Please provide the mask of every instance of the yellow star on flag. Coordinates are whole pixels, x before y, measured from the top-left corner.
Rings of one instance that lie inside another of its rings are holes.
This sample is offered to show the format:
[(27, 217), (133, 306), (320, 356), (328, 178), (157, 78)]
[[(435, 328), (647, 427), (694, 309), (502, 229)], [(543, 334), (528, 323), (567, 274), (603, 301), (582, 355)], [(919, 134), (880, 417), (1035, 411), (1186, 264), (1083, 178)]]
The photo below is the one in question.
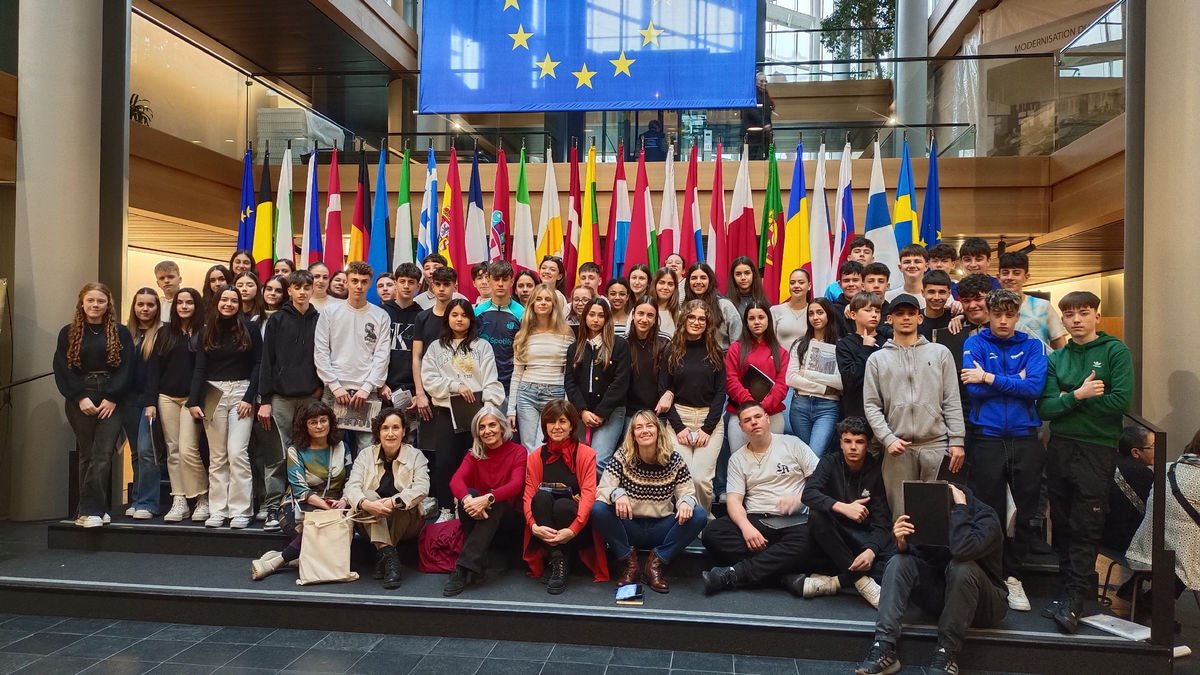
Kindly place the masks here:
[(584, 85), (593, 89), (591, 79), (596, 73), (596, 71), (589, 71), (585, 62), (580, 71), (573, 71), (572, 73), (577, 79), (577, 89)]
[(502, 11), (506, 11), (509, 7), (514, 8), (519, 11), (520, 9), (518, 2), (518, 0), (506, 0)]
[(560, 62), (551, 60), (550, 56), (547, 51), (545, 58), (542, 62), (534, 62), (540, 69), (539, 80), (547, 75), (556, 78), (555, 69)]
[(658, 36), (665, 32), (664, 30), (655, 28), (653, 21), (650, 21), (648, 26), (646, 29), (638, 31), (644, 38), (643, 46), (645, 46), (652, 43), (656, 45), (658, 44)]
[(636, 60), (627, 58), (623, 50), (620, 54), (619, 59), (613, 60), (609, 60), (611, 64), (615, 67), (614, 77), (622, 73), (625, 74), (631, 78), (630, 65), (636, 62)]
[(513, 45), (512, 49), (514, 50), (519, 46), (521, 46), (528, 50), (529, 49), (528, 40), (534, 33), (529, 33), (523, 31), (523, 24), (519, 24), (517, 33), (508, 34), (509, 37), (513, 39)]

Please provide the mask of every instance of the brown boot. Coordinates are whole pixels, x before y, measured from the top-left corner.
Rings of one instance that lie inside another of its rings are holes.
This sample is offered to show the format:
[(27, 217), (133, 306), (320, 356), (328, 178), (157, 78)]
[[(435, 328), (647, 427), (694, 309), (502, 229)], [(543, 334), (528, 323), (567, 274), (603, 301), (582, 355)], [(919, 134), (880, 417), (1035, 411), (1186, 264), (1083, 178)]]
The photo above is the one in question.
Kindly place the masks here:
[(629, 555), (623, 559), (624, 563), (624, 569), (615, 583), (620, 586), (637, 583), (639, 579), (641, 570), (640, 569), (636, 549), (631, 549)]
[(645, 567), (645, 582), (651, 589), (659, 593), (669, 593), (669, 585), (665, 578), (662, 568), (663, 564), (662, 560), (657, 556), (656, 552), (651, 551)]

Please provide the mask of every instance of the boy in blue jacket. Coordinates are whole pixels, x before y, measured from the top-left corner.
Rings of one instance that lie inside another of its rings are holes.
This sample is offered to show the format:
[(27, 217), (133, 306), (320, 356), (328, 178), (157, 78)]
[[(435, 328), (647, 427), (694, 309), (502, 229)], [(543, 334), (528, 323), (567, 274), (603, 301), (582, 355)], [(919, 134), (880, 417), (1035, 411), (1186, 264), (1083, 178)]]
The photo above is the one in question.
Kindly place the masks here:
[(1006, 486), (1011, 492), (1016, 509), (1014, 536), (1004, 541), (1003, 571), (1007, 586), (1009, 608), (1028, 612), (1031, 607), (1021, 581), (1022, 569), (1031, 544), (1037, 535), (1030, 523), (1037, 514), (1045, 451), (1037, 435), (1041, 422), (1036, 408), (1046, 381), (1047, 361), (1044, 345), (1040, 340), (1015, 329), (1020, 317), (1021, 295), (1009, 290), (993, 290), (986, 297), (990, 326), (965, 340), (961, 375), (970, 403), (967, 448), (971, 489), (1003, 519), (1006, 511)]

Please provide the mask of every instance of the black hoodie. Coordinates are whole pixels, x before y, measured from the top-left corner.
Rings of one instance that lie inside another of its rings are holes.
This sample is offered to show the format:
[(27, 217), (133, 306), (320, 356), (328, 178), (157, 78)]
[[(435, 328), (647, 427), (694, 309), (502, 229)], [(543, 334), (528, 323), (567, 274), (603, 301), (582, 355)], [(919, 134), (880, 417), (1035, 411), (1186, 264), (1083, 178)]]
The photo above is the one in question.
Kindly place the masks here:
[(881, 348), (886, 339), (877, 333), (874, 346), (865, 346), (862, 337), (856, 333), (850, 333), (841, 338), (836, 346), (836, 357), (843, 384), (841, 401), (843, 418), (854, 416), (865, 417), (863, 386), (865, 381), (865, 373), (867, 358)]
[[(877, 554), (888, 547), (891, 542), (892, 519), (886, 496), (879, 460), (868, 453), (865, 457), (863, 467), (856, 473), (851, 473), (840, 450), (823, 455), (814, 473), (805, 481), (802, 502), (812, 510), (830, 514), (839, 527), (861, 533), (869, 548)], [(832, 513), (834, 504), (839, 502), (851, 503), (863, 497), (870, 497), (868, 518), (860, 524)]]
[(949, 547), (929, 546), (912, 546), (909, 551), (933, 567), (943, 569), (953, 560), (961, 562), (977, 562), (994, 586), (1007, 596), (1007, 587), (1003, 573), (1002, 552), (1004, 533), (1000, 519), (994, 510), (980, 500), (965, 486), (959, 486), (967, 496), (966, 505), (954, 504), (951, 509)]
[(311, 395), (322, 383), (317, 375), (314, 363), (314, 336), (319, 312), (311, 304), (303, 315), (290, 303), (286, 303), (282, 308), (271, 316), (266, 322), (260, 371), (259, 394), (263, 403), (268, 403), (272, 395), (291, 398)]

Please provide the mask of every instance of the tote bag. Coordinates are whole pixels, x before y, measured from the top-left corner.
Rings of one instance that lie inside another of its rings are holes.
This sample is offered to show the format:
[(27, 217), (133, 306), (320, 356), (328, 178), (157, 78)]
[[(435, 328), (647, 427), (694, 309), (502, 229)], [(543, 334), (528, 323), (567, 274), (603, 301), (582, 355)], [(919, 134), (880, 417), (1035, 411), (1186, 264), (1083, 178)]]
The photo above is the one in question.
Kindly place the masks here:
[(303, 522), (301, 554), (299, 560), (299, 577), (295, 583), (299, 585), (334, 582), (350, 582), (358, 579), (358, 574), (350, 570), (350, 548), (355, 520), (349, 510), (316, 510), (306, 513)]

